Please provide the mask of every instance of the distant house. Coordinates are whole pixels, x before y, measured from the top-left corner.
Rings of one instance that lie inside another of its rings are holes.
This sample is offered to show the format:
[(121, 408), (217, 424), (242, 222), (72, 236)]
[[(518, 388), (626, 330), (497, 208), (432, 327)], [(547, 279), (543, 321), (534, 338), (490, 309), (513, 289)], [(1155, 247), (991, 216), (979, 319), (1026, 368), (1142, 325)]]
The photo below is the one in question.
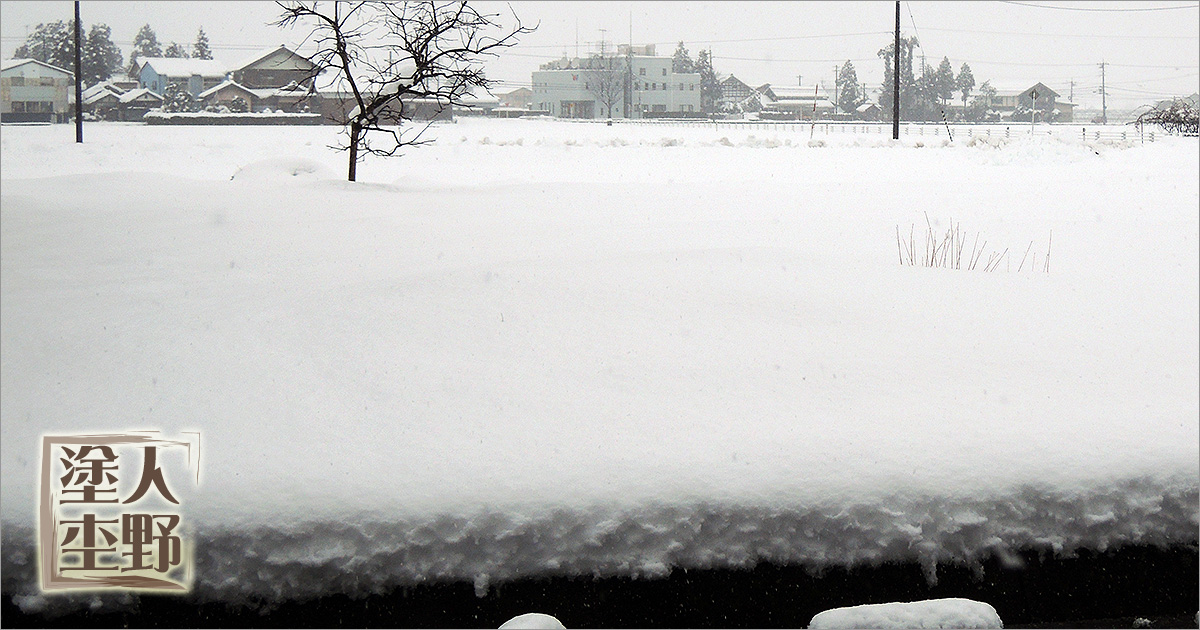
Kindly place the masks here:
[(793, 86), (764, 84), (756, 89), (763, 97), (763, 113), (781, 115), (790, 119), (803, 119), (826, 118), (832, 116), (836, 109), (831, 96), (818, 86)]
[(316, 74), (317, 66), (306, 58), (282, 45), (258, 52), (235, 64), (230, 69), (231, 79), (238, 84), (250, 89), (280, 88), (293, 84), (308, 88), (312, 86)]
[(518, 109), (528, 109), (531, 104), (533, 96), (533, 91), (529, 88), (522, 87), (499, 96), (499, 107)]
[(478, 97), (471, 95), (467, 95), (458, 100), (460, 102), (453, 106), (453, 113), (456, 115), (473, 116), (491, 116), (496, 108), (500, 106), (500, 99), (493, 97)]
[(755, 90), (740, 80), (735, 76), (731, 75), (719, 83), (720, 91), (720, 95), (717, 100), (717, 105), (718, 109), (724, 109), (739, 104), (743, 102), (756, 92)]
[(998, 90), (996, 99), (992, 102), (992, 108), (1006, 118), (1027, 122), (1031, 111), (1037, 107), (1037, 121), (1072, 122), (1075, 103), (1059, 101), (1060, 94), (1039, 81), (1032, 86), (1021, 91)]
[(170, 84), (180, 84), (185, 85), (189, 93), (195, 96), (222, 83), (226, 78), (226, 66), (221, 62), (214, 60), (179, 58), (154, 58), (142, 58), (137, 62), (139, 67), (139, 86), (161, 96)]
[(226, 80), (220, 84), (202, 92), (198, 96), (205, 104), (229, 106), (235, 98), (241, 97), (246, 103), (248, 111), (253, 111), (260, 98), (259, 93), (244, 86), (232, 80)]
[(148, 110), (161, 107), (163, 100), (162, 96), (146, 88), (140, 88), (123, 93), (119, 98), (120, 102), (118, 116), (119, 120), (130, 121), (140, 121)]
[(866, 102), (857, 107), (855, 110), (854, 115), (858, 120), (871, 121), (875, 121), (879, 120), (881, 113), (881, 109), (876, 103)]
[(120, 108), (120, 96), (126, 92), (110, 82), (106, 81), (95, 85), (82, 92), (83, 105), (84, 111), (92, 114), (101, 119), (108, 120), (114, 120), (118, 118), (117, 112)]
[(0, 122), (66, 122), (72, 117), (74, 74), (61, 68), (33, 59), (13, 59), (4, 61), (0, 71)]
[[(402, 103), (391, 102), (380, 111), (379, 116), (382, 125), (401, 123), (399, 113), (402, 108), (405, 119), (417, 121), (453, 121), (453, 109), (449, 104), (434, 98), (405, 98)], [(323, 123), (340, 124), (345, 121), (350, 111), (357, 108), (353, 95), (345, 91), (323, 90), (318, 92), (314, 102), (319, 104), (319, 111), (316, 106), (312, 110), (321, 112)]]

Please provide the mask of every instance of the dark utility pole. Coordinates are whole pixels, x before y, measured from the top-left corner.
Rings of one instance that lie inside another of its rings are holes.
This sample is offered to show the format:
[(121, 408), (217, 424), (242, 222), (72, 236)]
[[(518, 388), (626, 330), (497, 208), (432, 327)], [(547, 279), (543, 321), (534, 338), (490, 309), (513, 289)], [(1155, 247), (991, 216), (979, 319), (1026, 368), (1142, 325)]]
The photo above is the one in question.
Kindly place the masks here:
[(895, 17), (894, 70), (893, 125), (893, 140), (899, 140), (900, 104), (900, 2), (897, 0), (895, 6)]
[(75, 31), (74, 35), (75, 49), (75, 56), (74, 60), (75, 72), (75, 107), (76, 143), (83, 143), (82, 96), (82, 85), (81, 34), (82, 27), (80, 19), (80, 8), (79, 1), (75, 0), (74, 4), (75, 18)]

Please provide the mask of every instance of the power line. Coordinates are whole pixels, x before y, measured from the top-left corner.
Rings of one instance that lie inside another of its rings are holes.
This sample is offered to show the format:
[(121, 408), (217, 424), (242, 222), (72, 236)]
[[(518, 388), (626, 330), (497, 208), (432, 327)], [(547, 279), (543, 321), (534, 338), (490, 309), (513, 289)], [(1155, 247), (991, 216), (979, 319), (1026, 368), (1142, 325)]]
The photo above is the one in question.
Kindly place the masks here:
[(1088, 12), (1143, 12), (1156, 11), (1200, 8), (1200, 4), (1163, 7), (1129, 8), (1100, 8), (1078, 7), (1055, 6), (1030, 3), (1008, 0), (1002, 0), (1003, 3), (1027, 7), (1036, 8), (1066, 10)]
[[(746, 43), (776, 41), (787, 41), (812, 39), (888, 35), (890, 31), (875, 31), (871, 32), (837, 33), (829, 34), (788, 36), (776, 37), (729, 39), (725, 40), (683, 40), (685, 44), (700, 45), (732, 43)], [(528, 49), (547, 48), (554, 49), (571, 48), (571, 44), (541, 44), (537, 45), (522, 45), (522, 48)], [(670, 46), (681, 40), (672, 41), (645, 42), (645, 44)]]
[(776, 59), (754, 58), (732, 57), (721, 55), (713, 55), (712, 58), (728, 61), (744, 61), (767, 62), (800, 63), (840, 63), (845, 61), (858, 62), (862, 63), (879, 60), (877, 57), (867, 58), (849, 59), (842, 57), (831, 59)]
[(927, 27), (927, 31), (950, 32), (961, 33), (1041, 37), (1068, 38), (1124, 39), (1171, 40), (1193, 40), (1196, 38), (1189, 36), (1143, 35), (1120, 35), (1086, 34), (1040, 33), (997, 31), (988, 31), (946, 28)]

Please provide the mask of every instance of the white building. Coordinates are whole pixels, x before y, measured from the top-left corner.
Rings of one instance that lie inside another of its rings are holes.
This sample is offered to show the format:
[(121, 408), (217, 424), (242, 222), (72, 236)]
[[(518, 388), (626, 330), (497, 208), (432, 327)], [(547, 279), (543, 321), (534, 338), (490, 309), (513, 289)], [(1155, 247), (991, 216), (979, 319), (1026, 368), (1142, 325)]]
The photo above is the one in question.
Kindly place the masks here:
[(32, 59), (4, 59), (0, 73), (0, 120), (7, 122), (66, 122), (71, 118), (74, 101), (74, 74), (64, 69)]
[(672, 71), (672, 58), (654, 56), (652, 46), (630, 48), (621, 46), (617, 55), (595, 55), (585, 58), (565, 58), (545, 64), (532, 74), (532, 107), (563, 118), (606, 118), (610, 116), (627, 118), (695, 114), (701, 111), (700, 75), (696, 73), (677, 74)]

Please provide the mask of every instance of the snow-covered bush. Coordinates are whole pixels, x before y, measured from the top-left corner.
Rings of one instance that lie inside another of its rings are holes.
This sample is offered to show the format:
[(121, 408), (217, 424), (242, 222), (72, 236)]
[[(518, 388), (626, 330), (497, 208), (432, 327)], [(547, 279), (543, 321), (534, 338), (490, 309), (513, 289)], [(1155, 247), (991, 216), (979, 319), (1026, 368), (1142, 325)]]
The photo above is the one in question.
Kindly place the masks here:
[(167, 86), (163, 96), (163, 103), (161, 107), (161, 111), (169, 113), (180, 112), (192, 112), (197, 110), (197, 105), (194, 97), (183, 84), (173, 83)]
[(1175, 99), (1168, 105), (1158, 107), (1139, 116), (1135, 123), (1140, 127), (1147, 125), (1157, 125), (1169, 133), (1196, 136), (1200, 131), (1200, 110), (1188, 100), (1182, 99)]
[(229, 111), (236, 113), (244, 113), (249, 111), (249, 106), (245, 99), (240, 96), (235, 96), (230, 102), (229, 107)]

